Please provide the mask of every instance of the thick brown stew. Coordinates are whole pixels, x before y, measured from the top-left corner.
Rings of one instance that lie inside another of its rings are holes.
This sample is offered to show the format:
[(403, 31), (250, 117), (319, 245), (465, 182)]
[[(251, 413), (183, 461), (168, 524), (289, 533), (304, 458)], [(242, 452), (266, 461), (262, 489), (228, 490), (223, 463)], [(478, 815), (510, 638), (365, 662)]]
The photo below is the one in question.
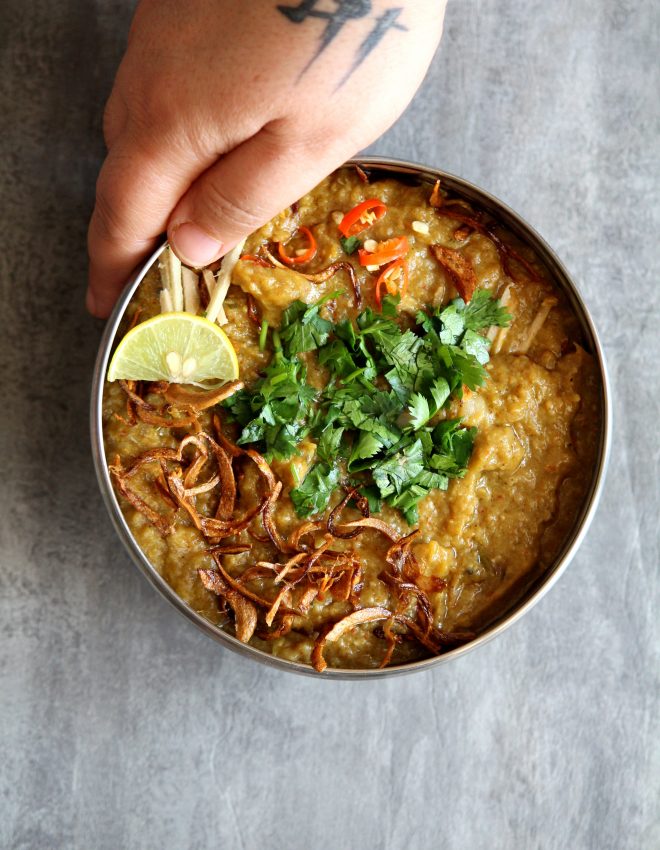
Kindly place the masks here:
[[(103, 412), (106, 457), (126, 520), (146, 557), (183, 600), (210, 621), (265, 652), (316, 667), (372, 668), (409, 662), (466, 642), (510, 608), (555, 558), (583, 503), (594, 466), (601, 413), (598, 374), (592, 358), (583, 348), (579, 321), (534, 254), (485, 213), (439, 187), (411, 185), (390, 178), (365, 181), (365, 175), (345, 167), (248, 239), (224, 304), (227, 332), (239, 357), (242, 382), (249, 391), (272, 358), (272, 346), (264, 345), (263, 322), (277, 329), (284, 309), (297, 299), (310, 304), (341, 289), (320, 311), (330, 321), (352, 320), (368, 306), (377, 312), (376, 283), (384, 269), (361, 263), (358, 252), (347, 254), (338, 227), (346, 213), (367, 199), (378, 199), (388, 212), (366, 216), (369, 226), (356, 235), (367, 247), (406, 235), (406, 284), (401, 270), (379, 286), (401, 294), (398, 321), (405, 324), (417, 314), (485, 289), (501, 300), (512, 317), (510, 324), (481, 332), (491, 341), (484, 385), (439, 409), (432, 422), (461, 418), (461, 428), (477, 428), (465, 475), (451, 479), (447, 490), (433, 489), (418, 503), (419, 522), (409, 525), (400, 511), (386, 504), (375, 514), (342, 463), (327, 511), (301, 520), (289, 495), (313, 465), (318, 445), (307, 435), (291, 459), (266, 461), (253, 445), (236, 445), (240, 432), (222, 402), (236, 387), (213, 392), (170, 384), (105, 383)], [(124, 329), (159, 312), (160, 273), (157, 264), (143, 281), (127, 309)], [(310, 352), (303, 354), (309, 384), (320, 389), (328, 384), (328, 369)], [(198, 278), (202, 308), (208, 300), (208, 272)]]

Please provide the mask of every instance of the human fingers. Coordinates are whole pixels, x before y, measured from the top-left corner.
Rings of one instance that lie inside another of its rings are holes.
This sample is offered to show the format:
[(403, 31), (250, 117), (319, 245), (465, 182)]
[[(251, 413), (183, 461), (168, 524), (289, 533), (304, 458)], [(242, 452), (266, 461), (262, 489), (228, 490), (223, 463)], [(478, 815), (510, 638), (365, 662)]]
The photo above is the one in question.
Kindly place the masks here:
[(281, 134), (268, 126), (222, 157), (193, 184), (173, 211), (168, 224), (168, 238), (175, 252), (184, 263), (198, 267), (211, 263), (312, 188), (327, 174), (355, 152), (349, 142), (328, 147), (319, 155), (320, 146), (310, 142), (296, 143), (289, 134)]
[(119, 138), (111, 149), (99, 175), (95, 208), (90, 223), (88, 234), (88, 246), (90, 259), (89, 284), (86, 301), (88, 310), (99, 317), (106, 317), (135, 266), (151, 251), (155, 249), (159, 236), (165, 232), (168, 217), (172, 209), (191, 183), (209, 163), (179, 158), (173, 163), (166, 150), (149, 149), (125, 134)]

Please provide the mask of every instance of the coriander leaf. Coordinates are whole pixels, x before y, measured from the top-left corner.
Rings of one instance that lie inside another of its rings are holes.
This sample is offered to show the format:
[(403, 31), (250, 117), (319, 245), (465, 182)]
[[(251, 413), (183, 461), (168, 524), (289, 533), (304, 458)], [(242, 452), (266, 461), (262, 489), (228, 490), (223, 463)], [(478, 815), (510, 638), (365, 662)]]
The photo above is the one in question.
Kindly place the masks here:
[(504, 327), (508, 325), (512, 317), (502, 305), (499, 300), (492, 297), (491, 293), (486, 290), (476, 290), (467, 306), (460, 298), (451, 303), (458, 305), (462, 303), (463, 316), (466, 329), (475, 330), (483, 329), (494, 325)]
[(223, 402), (220, 405), (229, 412), (229, 418), (234, 421), (238, 422), (241, 426), (245, 426), (253, 417), (253, 412), (251, 404), (251, 394), (248, 390), (244, 389), (235, 393)]
[(387, 318), (396, 319), (398, 314), (398, 306), (402, 297), (398, 294), (392, 295), (388, 294), (382, 299), (381, 306), (381, 314)]
[(384, 461), (379, 463), (371, 472), (382, 497), (386, 497), (394, 493), (400, 493), (404, 488), (406, 484), (411, 483), (418, 474), (422, 472), (424, 468), (422, 442), (418, 439)]
[(433, 430), (432, 434), (433, 440), (436, 446), (441, 447), (448, 451), (450, 450), (451, 440), (452, 435), (456, 433), (461, 426), (461, 418), (447, 419), (438, 423)]
[(371, 380), (376, 376), (377, 372), (375, 361), (366, 344), (365, 340), (361, 334), (357, 334), (354, 327), (350, 321), (345, 320), (334, 326), (335, 336), (345, 344), (356, 366), (361, 366), (364, 370), (363, 375), (367, 380)]
[(360, 240), (357, 236), (351, 236), (349, 237), (340, 237), (340, 243), (344, 252), (349, 255), (353, 254), (362, 244)]
[(437, 473), (441, 473), (447, 477), (463, 477), (465, 472), (465, 468), (459, 465), (455, 457), (451, 454), (435, 453), (428, 458), (427, 462), (430, 469)]
[(422, 444), (423, 453), (425, 458), (433, 452), (435, 448), (432, 436), (431, 429), (427, 428), (424, 428), (417, 431), (415, 435), (420, 441)]
[(354, 445), (348, 463), (348, 469), (352, 472), (357, 470), (358, 466), (355, 462), (361, 460), (371, 458), (379, 452), (383, 446), (382, 440), (377, 435), (365, 431), (361, 431), (358, 440)]
[(450, 396), (450, 388), (447, 380), (443, 377), (437, 377), (434, 381), (429, 390), (430, 394), (433, 399), (435, 405), (435, 409), (432, 415), (434, 415), (443, 406)]
[[(504, 320), (503, 312), (488, 294), (477, 294), (469, 306), (459, 299), (430, 313), (419, 312), (412, 328), (397, 313), (398, 297), (385, 299), (380, 314), (368, 308), (357, 317), (357, 326), (347, 319), (335, 324), (320, 317), (319, 308), (337, 292), (310, 306), (296, 301), (286, 309), (279, 331), (272, 331), (275, 353), (262, 378), (253, 385), (250, 392), (240, 391), (223, 404), (242, 429), (240, 444), (253, 443), (269, 458), (285, 459), (294, 454), (300, 441), (310, 434), (317, 440), (317, 462), (290, 495), (300, 516), (323, 512), (340, 477), (338, 458), (345, 457), (356, 486), (362, 487), (375, 511), (379, 510), (381, 499), (401, 512), (409, 523), (417, 522), (418, 503), (433, 489), (446, 489), (450, 478), (464, 476), (477, 429), (462, 428), (459, 420), (445, 420), (432, 428), (427, 425), (452, 396), (461, 396), (464, 385), (474, 390), (487, 376), (483, 366), (488, 360), (488, 340), (476, 332), (495, 320)], [(320, 391), (307, 384), (305, 363), (296, 355), (316, 349), (317, 363), (329, 370), (330, 378)], [(409, 424), (401, 425), (401, 412), (408, 408)]]
[(408, 408), (411, 418), (411, 426), (413, 430), (417, 430), (423, 426), (430, 419), (431, 415), (428, 400), (420, 393), (416, 393), (411, 396)]
[(411, 391), (401, 379), (395, 369), (393, 369), (388, 372), (384, 376), (387, 380), (402, 406), (406, 406), (411, 395)]
[(258, 442), (264, 439), (266, 426), (266, 422), (262, 418), (252, 419), (252, 421), (244, 427), (240, 437), (237, 442), (238, 444), (242, 444)]
[[(400, 437), (400, 429), (385, 417), (376, 415), (375, 410), (379, 409), (373, 399), (365, 396), (363, 391), (361, 397), (349, 399), (341, 405), (341, 414), (346, 425), (367, 432), (372, 433), (380, 438), (382, 443), (389, 446), (398, 441)], [(397, 407), (397, 416), (399, 409)]]
[(422, 487), (429, 491), (432, 489), (437, 489), (446, 490), (449, 482), (447, 476), (439, 473), (428, 470), (424, 470), (413, 482), (415, 487)]
[(308, 472), (302, 484), (290, 491), (290, 497), (298, 516), (302, 518), (323, 513), (327, 507), (330, 498), (339, 481), (340, 474), (338, 466), (332, 467), (324, 463), (315, 463)]
[(340, 377), (344, 378), (356, 372), (359, 368), (348, 349), (345, 343), (338, 339), (335, 339), (319, 349), (318, 354), (318, 359), (320, 364), (329, 368), (332, 373)]
[[(446, 455), (454, 458), (455, 464), (459, 467), (465, 467), (469, 461), (477, 431), (476, 427), (462, 428), (460, 419), (441, 421), (433, 430), (432, 434), (434, 445)], [(437, 460), (435, 466), (439, 468)]]
[(320, 459), (325, 462), (331, 464), (335, 463), (340, 453), (340, 444), (345, 430), (343, 426), (335, 427), (331, 425), (321, 433), (317, 448), (317, 454)]
[(439, 335), (440, 341), (445, 344), (454, 344), (459, 340), (465, 329), (464, 318), (455, 301), (452, 304), (438, 312), (437, 317), (442, 326)]
[(474, 330), (468, 329), (465, 333), (461, 342), (460, 347), (467, 353), (473, 356), (479, 363), (483, 365), (489, 361), (489, 355), (490, 341), (485, 337), (475, 332)]
[(474, 444), (477, 432), (475, 427), (461, 429), (455, 433), (451, 441), (452, 449), (454, 455), (457, 463), (460, 467), (466, 467), (470, 459)]
[(444, 375), (447, 379), (452, 392), (459, 391), (463, 383), (472, 390), (482, 385), (487, 375), (482, 365), (472, 356), (457, 346), (442, 345), (435, 347), (434, 354), (444, 365)]
[(281, 352), (277, 352), (267, 367), (262, 378), (253, 385), (250, 393), (242, 391), (229, 399), (222, 405), (230, 411), (230, 417), (243, 427), (237, 442), (242, 445), (256, 443), (267, 458), (286, 459), (295, 453), (297, 444), (310, 432), (307, 420), (311, 413), (312, 405), (317, 397), (317, 391), (306, 383), (306, 371), (302, 362), (297, 359), (293, 361), (287, 360)]
[(401, 412), (401, 405), (395, 393), (375, 390), (372, 394), (363, 396), (361, 403), (361, 409), (364, 414), (368, 416), (384, 419), (397, 419)]
[(266, 438), (267, 450), (263, 453), (267, 460), (276, 459), (281, 460), (285, 460), (297, 453), (297, 448), (299, 444), (309, 433), (309, 428), (300, 422), (295, 422), (288, 424), (282, 424), (266, 430)]
[(419, 487), (412, 485), (403, 492), (387, 498), (387, 503), (401, 511), (409, 525), (415, 525), (419, 520), (417, 506), (419, 502), (429, 492), (424, 488)]
[(415, 320), (418, 326), (421, 326), (424, 331), (428, 334), (431, 333), (435, 334), (435, 331), (432, 317), (423, 311), (419, 310), (416, 315)]
[(309, 307), (300, 301), (295, 301), (284, 311), (279, 332), (284, 351), (289, 358), (299, 353), (303, 353), (317, 348), (326, 342), (333, 327), (332, 322), (324, 319), (319, 315), (319, 304), (315, 304)]
[[(434, 364), (423, 340), (410, 330), (402, 332), (396, 324), (388, 320), (383, 320), (365, 327), (361, 333), (368, 335), (380, 356), (380, 361), (393, 366), (398, 380), (396, 386), (390, 381), (397, 395), (401, 395), (401, 390), (418, 391), (434, 374)], [(389, 373), (385, 375), (390, 380)]]

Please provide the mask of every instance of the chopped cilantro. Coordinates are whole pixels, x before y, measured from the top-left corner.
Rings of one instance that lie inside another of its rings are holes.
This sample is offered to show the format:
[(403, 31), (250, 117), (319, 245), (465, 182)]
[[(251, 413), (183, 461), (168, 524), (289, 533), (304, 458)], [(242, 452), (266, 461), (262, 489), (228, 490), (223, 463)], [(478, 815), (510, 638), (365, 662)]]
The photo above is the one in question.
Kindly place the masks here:
[(489, 292), (485, 290), (477, 290), (467, 305), (459, 298), (453, 303), (460, 304), (463, 311), (464, 321), (466, 329), (479, 330), (494, 326), (507, 326), (512, 317), (497, 299), (493, 299)]
[(264, 319), (261, 324), (260, 332), (259, 337), (259, 349), (262, 353), (265, 349), (267, 339), (268, 329), (268, 321)]
[(296, 452), (297, 446), (310, 430), (307, 423), (312, 411), (312, 405), (318, 392), (306, 382), (306, 370), (301, 360), (287, 360), (281, 351), (277, 351), (265, 371), (264, 376), (249, 389), (243, 389), (222, 403), (242, 429), (238, 444), (256, 444), (268, 459), (287, 459)]
[(327, 507), (330, 497), (339, 483), (340, 477), (340, 471), (337, 465), (332, 466), (326, 463), (316, 463), (311, 468), (301, 485), (291, 490), (290, 495), (295, 509), (299, 516), (309, 516), (323, 513)]
[(340, 243), (344, 252), (348, 255), (352, 254), (361, 247), (362, 243), (357, 236), (351, 236), (349, 237), (340, 237)]
[[(418, 314), (407, 326), (397, 314), (398, 296), (385, 296), (380, 314), (368, 308), (359, 315), (355, 325), (347, 319), (336, 324), (320, 316), (320, 307), (340, 293), (334, 292), (311, 306), (296, 300), (285, 310), (279, 330), (273, 330), (274, 357), (260, 379), (249, 389), (242, 390), (222, 403), (241, 430), (239, 444), (255, 444), (269, 459), (287, 459), (296, 453), (298, 444), (308, 435), (317, 442), (317, 460), (290, 494), (296, 511), (302, 517), (323, 513), (341, 479), (347, 475), (369, 501), (371, 511), (379, 511), (383, 501), (401, 511), (408, 523), (418, 522), (417, 503), (431, 491), (447, 489), (449, 479), (465, 475), (477, 429), (463, 427), (460, 419), (441, 418), (452, 398), (461, 396), (464, 386), (474, 391), (488, 377), (484, 367), (489, 358), (489, 339), (478, 332), (492, 325), (506, 326), (511, 316), (488, 292), (478, 290), (468, 304), (458, 298), (446, 306)], [(320, 392), (307, 383), (305, 365), (297, 355), (315, 350), (318, 362), (328, 370), (329, 380)]]
[(321, 432), (317, 447), (317, 455), (323, 461), (329, 464), (335, 463), (340, 454), (340, 450), (341, 442), (344, 431), (344, 426), (335, 427), (331, 424)]
[(279, 331), (279, 336), (284, 353), (289, 358), (301, 353), (316, 349), (323, 345), (328, 339), (334, 324), (320, 316), (320, 309), (329, 301), (344, 293), (340, 290), (329, 293), (314, 304), (308, 305), (299, 300), (294, 301), (284, 311)]

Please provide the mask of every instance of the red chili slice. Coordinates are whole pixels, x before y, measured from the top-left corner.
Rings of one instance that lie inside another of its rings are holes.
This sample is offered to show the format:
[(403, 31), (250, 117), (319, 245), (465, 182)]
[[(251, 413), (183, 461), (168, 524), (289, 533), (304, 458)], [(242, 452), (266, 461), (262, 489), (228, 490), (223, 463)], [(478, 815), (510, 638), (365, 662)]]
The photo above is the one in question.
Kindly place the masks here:
[(250, 262), (260, 266), (266, 267), (270, 267), (270, 264), (263, 258), (253, 254), (244, 254), (239, 258), (240, 260)]
[(370, 252), (363, 248), (359, 250), (358, 254), (360, 263), (364, 266), (376, 265), (381, 266), (399, 259), (406, 255), (409, 249), (409, 244), (406, 236), (393, 238), (379, 243), (375, 251)]
[(313, 259), (317, 251), (317, 243), (310, 229), (302, 225), (298, 232), (303, 234), (307, 238), (309, 245), (308, 249), (301, 254), (293, 256), (287, 255), (283, 243), (278, 243), (278, 253), (281, 260), (288, 265), (302, 264), (308, 262)]
[(380, 310), (382, 302), (382, 290), (384, 286), (390, 295), (400, 294), (402, 298), (406, 294), (408, 286), (408, 267), (405, 259), (399, 259), (386, 266), (376, 281), (375, 292), (375, 296), (376, 304)]
[(373, 222), (383, 217), (387, 211), (387, 206), (378, 199), (367, 199), (357, 205), (344, 216), (338, 227), (343, 236), (347, 237), (355, 235), (360, 232), (371, 226)]

